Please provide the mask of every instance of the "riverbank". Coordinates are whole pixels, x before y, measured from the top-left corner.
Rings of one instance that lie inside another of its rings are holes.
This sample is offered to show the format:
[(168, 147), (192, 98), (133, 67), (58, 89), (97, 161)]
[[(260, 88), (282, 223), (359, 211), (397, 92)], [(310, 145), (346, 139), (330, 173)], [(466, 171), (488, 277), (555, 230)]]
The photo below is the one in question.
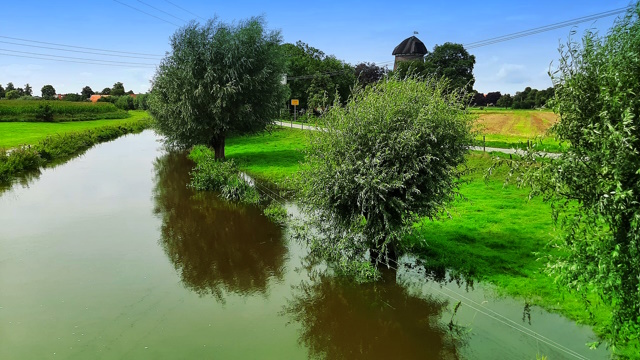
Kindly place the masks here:
[(84, 121), (57, 122), (53, 123), (45, 122), (0, 122), (0, 148), (10, 149), (22, 145), (34, 145), (43, 140), (49, 136), (75, 133), (107, 126), (118, 126), (139, 121), (149, 117), (148, 112), (141, 110), (132, 110), (129, 117), (124, 119), (104, 119)]
[[(42, 167), (68, 158), (88, 149), (95, 144), (112, 140), (129, 133), (137, 133), (151, 126), (152, 121), (143, 111), (134, 118), (126, 121), (106, 120), (97, 124), (93, 122), (85, 122), (76, 124), (94, 123), (83, 127), (74, 127), (75, 130), (59, 133), (51, 133), (51, 128), (47, 127), (39, 133), (34, 135), (28, 143), (20, 143), (23, 145), (13, 149), (9, 152), (5, 150), (0, 150), (0, 182), (8, 182), (15, 176), (25, 172), (36, 171)], [(32, 125), (28, 123), (7, 123), (2, 125)], [(20, 136), (6, 135), (8, 139), (14, 139)], [(50, 124), (36, 123), (36, 127)], [(0, 132), (5, 137), (5, 132)]]
[[(522, 298), (532, 305), (538, 305), (563, 315), (579, 323), (591, 325), (599, 336), (606, 338), (605, 328), (610, 318), (609, 308), (593, 292), (571, 293), (555, 284), (554, 279), (545, 274), (545, 259), (551, 255), (559, 255), (549, 243), (561, 234), (553, 223), (550, 206), (539, 199), (528, 200), (528, 190), (502, 186), (507, 170), (499, 171), (487, 182), (484, 178), (484, 172), (491, 164), (493, 155), (479, 152), (472, 152), (467, 159), (467, 165), (471, 170), (459, 189), (464, 198), (453, 203), (449, 208), (451, 218), (444, 216), (437, 221), (424, 220), (416, 226), (416, 235), (406, 240), (412, 251), (427, 261), (432, 266), (445, 268), (470, 275), (475, 279), (492, 283), (506, 294)], [(231, 138), (227, 140), (226, 152), (228, 157), (234, 159), (242, 170), (257, 178), (268, 181), (290, 191), (295, 191), (292, 179), (300, 168), (306, 141), (306, 133), (302, 130), (279, 128), (270, 133)], [(640, 349), (635, 342), (624, 349), (618, 349), (622, 355), (632, 358)], [(589, 299), (589, 306), (585, 308), (582, 295)]]

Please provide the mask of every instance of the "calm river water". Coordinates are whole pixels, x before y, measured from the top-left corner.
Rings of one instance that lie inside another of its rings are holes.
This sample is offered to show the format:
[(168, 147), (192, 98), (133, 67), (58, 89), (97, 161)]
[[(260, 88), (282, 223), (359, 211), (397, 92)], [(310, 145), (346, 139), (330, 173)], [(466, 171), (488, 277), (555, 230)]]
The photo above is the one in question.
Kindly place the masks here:
[(0, 359), (306, 359), (535, 359), (537, 354), (553, 359), (607, 359), (606, 349), (590, 350), (584, 345), (594, 340), (591, 330), (534, 307), (525, 312), (524, 302), (492, 296), (491, 291), (478, 286), (473, 290), (453, 284), (430, 283), (411, 270), (400, 270), (396, 277), (374, 284), (358, 285), (309, 269), (304, 246), (289, 240), (285, 230), (267, 220), (258, 209), (227, 204), (206, 193), (196, 193), (185, 187), (192, 164), (182, 154), (165, 152), (152, 130), (96, 146), (80, 157), (0, 193)]

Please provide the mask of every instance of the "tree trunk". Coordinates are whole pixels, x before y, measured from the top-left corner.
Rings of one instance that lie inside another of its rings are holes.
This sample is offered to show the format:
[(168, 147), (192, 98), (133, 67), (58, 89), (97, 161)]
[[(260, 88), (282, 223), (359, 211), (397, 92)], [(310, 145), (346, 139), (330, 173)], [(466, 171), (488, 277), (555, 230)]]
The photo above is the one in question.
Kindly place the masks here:
[(213, 148), (215, 155), (215, 159), (221, 161), (225, 160), (225, 134), (219, 134), (219, 135), (215, 137), (211, 140), (210, 147)]

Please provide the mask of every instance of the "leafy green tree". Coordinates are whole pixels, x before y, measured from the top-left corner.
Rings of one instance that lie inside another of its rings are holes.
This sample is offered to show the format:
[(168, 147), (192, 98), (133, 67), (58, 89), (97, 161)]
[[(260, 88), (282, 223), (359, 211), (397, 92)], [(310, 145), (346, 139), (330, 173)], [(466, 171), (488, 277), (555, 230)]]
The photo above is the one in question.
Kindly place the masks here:
[(119, 97), (115, 103), (116, 107), (117, 107), (124, 110), (133, 110), (135, 106), (133, 97), (129, 96), (130, 95), (127, 95)]
[(377, 262), (395, 258), (403, 250), (401, 240), (416, 219), (424, 217), (436, 218), (457, 192), (457, 183), (469, 144), (473, 140), (471, 115), (466, 111), (462, 98), (457, 91), (450, 91), (446, 80), (433, 78), (417, 80), (412, 78), (401, 80), (393, 78), (364, 89), (357, 88), (345, 107), (334, 106), (324, 115), (326, 130), (312, 133), (302, 176), (303, 180), (300, 200), (314, 225), (319, 226), (321, 237), (311, 241), (312, 247), (340, 264), (344, 270), (369, 273), (364, 256), (368, 251)]
[(251, 133), (264, 130), (277, 116), (286, 98), (286, 88), (281, 83), (285, 68), (280, 46), (281, 36), (279, 32), (266, 30), (263, 18), (257, 17), (234, 24), (226, 24), (213, 19), (202, 25), (191, 23), (177, 31), (171, 38), (171, 53), (162, 60), (152, 82), (152, 90), (149, 100), (149, 110), (156, 121), (158, 130), (165, 135), (168, 143), (179, 146), (189, 146), (197, 144), (206, 144), (214, 149), (216, 159), (224, 159), (224, 148), (227, 135), (233, 133)]
[(13, 91), (11, 90), (16, 90), (14, 84), (11, 82), (9, 82), (6, 87), (6, 92)]
[(500, 92), (499, 91), (497, 92), (490, 92), (485, 95), (485, 97), (487, 105), (490, 104), (496, 105), (498, 101), (501, 97), (502, 96)]
[(380, 67), (373, 63), (368, 63), (364, 62), (355, 66), (355, 75), (359, 85), (364, 86), (375, 83), (384, 77), (387, 71), (384, 67)]
[(561, 284), (577, 290), (595, 289), (613, 309), (613, 321), (609, 326), (615, 343), (639, 338), (640, 330), (640, 172), (640, 78), (637, 73), (640, 67), (640, 4), (636, 4), (623, 18), (617, 20), (607, 35), (603, 37), (594, 32), (587, 32), (580, 43), (570, 40), (567, 45), (560, 48), (560, 59), (557, 69), (551, 74), (556, 93), (551, 105), (560, 118), (553, 130), (557, 137), (570, 145), (558, 158), (542, 163), (530, 161), (532, 165), (522, 175), (533, 188), (534, 194), (541, 194), (554, 204), (564, 229), (564, 237), (558, 245), (565, 255), (551, 260), (549, 268)]
[(19, 91), (18, 91), (14, 89), (14, 90), (7, 91), (5, 96), (7, 100), (14, 100), (20, 98), (20, 94)]
[(85, 98), (81, 95), (74, 93), (69, 93), (64, 95), (63, 100), (66, 101), (75, 102), (79, 102), (85, 100)]
[(125, 95), (125, 90), (124, 86), (122, 82), (116, 82), (111, 89), (110, 95), (116, 96), (120, 96)]
[(475, 92), (474, 93), (472, 99), (472, 105), (475, 106), (481, 106), (479, 107), (485, 106), (487, 105), (487, 101), (485, 96), (483, 93)]
[(111, 95), (111, 88), (109, 88), (107, 87), (102, 90), (100, 94), (103, 95)]
[[(322, 51), (299, 40), (295, 45), (288, 43), (282, 45), (287, 62), (288, 85), (291, 92), (291, 98), (300, 99), (300, 108), (305, 109), (310, 107), (309, 98), (316, 99), (325, 97), (332, 104), (337, 93), (341, 101), (345, 101), (349, 96), (356, 79), (353, 67), (331, 55), (327, 55)], [(316, 101), (313, 105), (318, 105)]]
[(81, 94), (84, 99), (88, 99), (89, 98), (96, 93), (92, 90), (90, 86), (86, 86), (84, 87), (83, 88)]
[(42, 98), (47, 99), (54, 99), (56, 95), (56, 91), (54, 87), (51, 85), (46, 85), (42, 87), (41, 92)]
[(24, 87), (24, 95), (28, 96), (32, 96), (33, 90), (29, 83), (26, 83)]
[(513, 103), (513, 99), (510, 94), (504, 94), (497, 100), (496, 105), (496, 106), (500, 107), (509, 108), (511, 107)]
[(5, 90), (0, 83), (0, 99), (5, 97)]
[(473, 74), (473, 70), (475, 63), (475, 56), (469, 54), (462, 44), (446, 42), (442, 45), (435, 45), (434, 49), (426, 55), (424, 61), (426, 70), (428, 74), (438, 77), (444, 77), (450, 80), (449, 88), (463, 89), (471, 93), (475, 80)]

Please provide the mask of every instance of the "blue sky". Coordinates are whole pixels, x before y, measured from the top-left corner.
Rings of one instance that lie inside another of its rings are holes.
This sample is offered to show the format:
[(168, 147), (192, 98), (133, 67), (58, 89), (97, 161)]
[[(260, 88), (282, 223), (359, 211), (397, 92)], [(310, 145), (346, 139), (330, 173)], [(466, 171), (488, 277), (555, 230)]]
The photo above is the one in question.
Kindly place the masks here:
[[(395, 46), (415, 31), (428, 48), (446, 42), (469, 43), (627, 6), (629, 0), (483, 1), (341, 1), (308, 2), (296, 1), (170, 1), (189, 11), (184, 11), (164, 0), (103, 0), (94, 2), (8, 1), (3, 3), (0, 18), (0, 83), (4, 86), (11, 81), (18, 87), (30, 82), (36, 96), (44, 84), (52, 84), (58, 93), (79, 92), (86, 84), (98, 91), (119, 81), (124, 83), (126, 90), (145, 93), (150, 87), (150, 81), (155, 71), (153, 65), (169, 48), (168, 39), (184, 21), (196, 18), (191, 12), (205, 19), (217, 15), (221, 21), (229, 22), (257, 15), (264, 16), (270, 29), (280, 29), (285, 42), (301, 41), (353, 64), (364, 61), (381, 63), (394, 61), (391, 53)], [(547, 72), (551, 62), (557, 60), (559, 43), (566, 40), (572, 28), (567, 27), (535, 35), (468, 50), (477, 57), (474, 72), (476, 80), (475, 87), (479, 92), (499, 91), (512, 94), (527, 87), (545, 88), (551, 85)], [(123, 57), (131, 54), (112, 57), (16, 45), (21, 44), (54, 47), (50, 45), (13, 40), (6, 37), (85, 47), (157, 55), (144, 59)], [(60, 62), (11, 56), (5, 54), (35, 57), (43, 56), (24, 52), (70, 57), (150, 64), (113, 66)], [(574, 28), (581, 35), (586, 28), (595, 28), (604, 34), (613, 24), (614, 16), (582, 24)], [(141, 13), (123, 4), (139, 9), (157, 17)], [(153, 9), (145, 3), (165, 12)]]

